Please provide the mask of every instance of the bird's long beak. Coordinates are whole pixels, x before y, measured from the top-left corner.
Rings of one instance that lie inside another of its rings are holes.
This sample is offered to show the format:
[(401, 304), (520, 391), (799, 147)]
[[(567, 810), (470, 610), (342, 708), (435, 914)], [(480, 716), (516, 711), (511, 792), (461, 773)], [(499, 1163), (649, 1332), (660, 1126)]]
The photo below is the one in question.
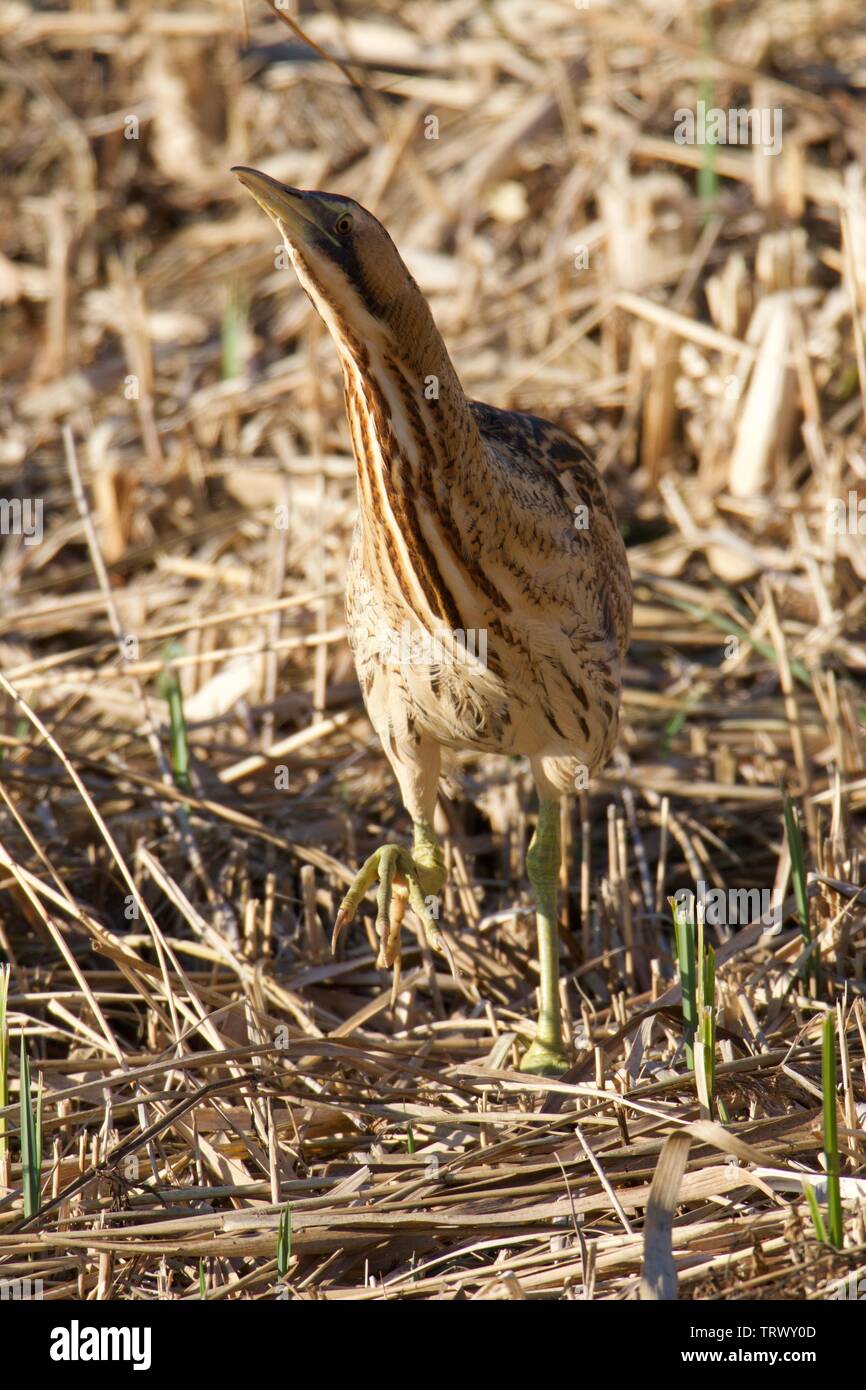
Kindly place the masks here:
[(231, 170), (263, 210), (272, 218), (279, 230), (291, 240), (296, 238), (303, 242), (313, 228), (319, 236), (329, 235), (316, 218), (307, 196), (303, 192), (283, 185), (269, 175), (255, 169), (243, 166), (234, 166)]

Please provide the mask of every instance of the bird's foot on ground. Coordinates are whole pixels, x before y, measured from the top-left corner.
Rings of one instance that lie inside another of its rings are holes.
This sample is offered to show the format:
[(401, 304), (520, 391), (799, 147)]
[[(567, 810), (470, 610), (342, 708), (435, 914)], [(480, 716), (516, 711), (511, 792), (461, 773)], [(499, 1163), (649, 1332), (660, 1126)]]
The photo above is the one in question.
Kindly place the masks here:
[(520, 1071), (528, 1074), (549, 1077), (555, 1077), (561, 1075), (571, 1067), (571, 1061), (563, 1048), (535, 1039), (527, 1050), (520, 1063)]
[(378, 879), (376, 930), (379, 941), (377, 968), (393, 968), (398, 980), (400, 965), (400, 931), (407, 904), (411, 906), (420, 921), (428, 946), (448, 957), (452, 972), (456, 974), (455, 964), (448, 946), (441, 934), (430, 909), (429, 900), (436, 897), (444, 879), (444, 864), (419, 862), (416, 843), (416, 856), (403, 846), (387, 843), (373, 852), (356, 875), (338, 911), (332, 935), (332, 952), (336, 949), (342, 930), (351, 922), (360, 903), (373, 883)]

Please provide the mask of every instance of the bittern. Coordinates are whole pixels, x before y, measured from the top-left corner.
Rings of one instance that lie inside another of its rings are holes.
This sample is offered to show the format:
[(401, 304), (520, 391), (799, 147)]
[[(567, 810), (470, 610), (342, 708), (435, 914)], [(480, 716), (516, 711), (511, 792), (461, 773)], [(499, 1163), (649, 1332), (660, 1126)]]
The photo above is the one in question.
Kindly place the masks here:
[(445, 949), (432, 908), (446, 879), (446, 866), (433, 824), (443, 756), (460, 749), (527, 757), (541, 802), (525, 861), (536, 909), (541, 1006), (535, 1038), (520, 1062), (524, 1072), (555, 1075), (568, 1067), (559, 996), (558, 885), (561, 861), (559, 800), (606, 761), (616, 740), (621, 692), (621, 671), (631, 624), (632, 594), (625, 550), (601, 478), (573, 436), (546, 420), (467, 399), (426, 301), (385, 229), (370, 212), (346, 196), (286, 187), (262, 172), (238, 166), (234, 172), (277, 227), (297, 276), (334, 340), (339, 356), (356, 467), (359, 506), (347, 576), (347, 629), (369, 718), (390, 761), (414, 827), (413, 849), (385, 843), (365, 861), (341, 904), (335, 926), (335, 940), (377, 879), (379, 966), (399, 964), (400, 926), (408, 900), (432, 948)]

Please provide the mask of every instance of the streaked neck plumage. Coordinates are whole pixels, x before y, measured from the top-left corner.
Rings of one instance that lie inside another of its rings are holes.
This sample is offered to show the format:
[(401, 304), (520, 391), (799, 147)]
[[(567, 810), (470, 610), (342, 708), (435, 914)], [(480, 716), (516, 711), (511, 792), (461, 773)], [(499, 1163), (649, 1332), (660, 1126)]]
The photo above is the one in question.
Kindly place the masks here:
[(340, 306), (313, 277), (303, 259), (295, 252), (295, 269), (335, 340), (343, 371), (346, 406), (357, 470), (362, 531), (366, 554), (382, 576), (389, 573), (408, 610), (426, 627), (461, 628), (460, 594), (454, 594), (453, 573), (447, 581), (442, 568), (442, 555), (457, 548), (456, 516), (464, 514), (462, 482), (469, 471), (483, 472), (484, 445), (448, 352), (420, 289), (410, 280), (396, 300), (356, 312), (353, 324)]

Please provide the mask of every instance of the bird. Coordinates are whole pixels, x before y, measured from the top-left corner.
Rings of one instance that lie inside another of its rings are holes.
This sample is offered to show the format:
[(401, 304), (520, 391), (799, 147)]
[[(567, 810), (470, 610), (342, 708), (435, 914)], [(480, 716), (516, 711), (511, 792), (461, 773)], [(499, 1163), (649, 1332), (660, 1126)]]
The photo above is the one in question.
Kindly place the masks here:
[(334, 926), (334, 945), (375, 883), (377, 887), (378, 966), (399, 969), (400, 929), (407, 904), (415, 911), (430, 947), (451, 957), (435, 911), (448, 874), (433, 820), (441, 778), (462, 751), (515, 755), (527, 759), (540, 801), (525, 867), (534, 899), (538, 943), (539, 1011), (535, 1033), (519, 1064), (523, 1074), (559, 1076), (570, 1066), (560, 1004), (558, 894), (561, 863), (560, 801), (608, 761), (616, 743), (633, 602), (627, 553), (602, 478), (578, 441), (562, 427), (531, 414), (499, 408), (467, 398), (424, 296), (387, 231), (372, 213), (346, 195), (291, 187), (254, 168), (236, 165), (232, 171), (276, 227), (297, 278), (333, 338), (342, 371), (345, 406), (356, 467), (358, 504), (346, 580), (347, 632), (367, 713), (395, 775), (413, 830), (413, 847), (384, 843), (365, 860), (344, 897)]

